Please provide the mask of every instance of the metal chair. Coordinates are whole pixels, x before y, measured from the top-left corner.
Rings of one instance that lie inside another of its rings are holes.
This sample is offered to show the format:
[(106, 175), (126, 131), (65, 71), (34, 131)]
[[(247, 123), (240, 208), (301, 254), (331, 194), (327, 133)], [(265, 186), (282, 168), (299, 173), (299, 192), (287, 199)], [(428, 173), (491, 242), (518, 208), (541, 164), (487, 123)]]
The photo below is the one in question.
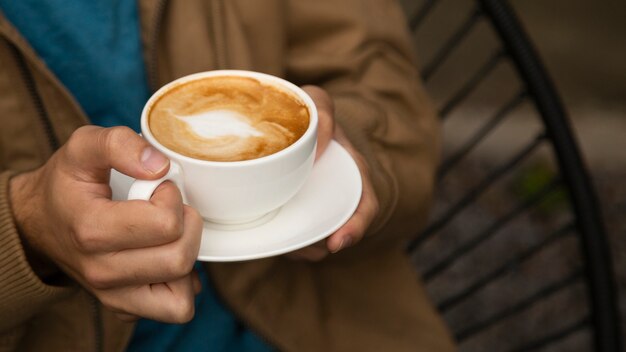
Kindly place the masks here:
[(438, 106), (444, 129), (444, 139), (453, 132), (455, 143), (445, 142), (443, 161), (439, 168), (437, 198), (431, 224), (408, 245), (408, 250), (418, 268), (435, 303), (451, 328), (462, 351), (589, 351), (622, 351), (616, 293), (605, 231), (596, 196), (559, 97), (511, 7), (503, 0), (450, 1), (446, 0), (404, 0), (422, 64), (422, 75)]

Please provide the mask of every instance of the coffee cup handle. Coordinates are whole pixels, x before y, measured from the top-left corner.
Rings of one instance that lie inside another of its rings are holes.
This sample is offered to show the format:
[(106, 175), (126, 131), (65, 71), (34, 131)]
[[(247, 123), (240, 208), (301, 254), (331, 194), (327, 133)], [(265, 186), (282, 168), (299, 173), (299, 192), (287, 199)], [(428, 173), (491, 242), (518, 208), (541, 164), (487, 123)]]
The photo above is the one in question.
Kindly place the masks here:
[(170, 167), (168, 173), (164, 176), (155, 180), (135, 180), (132, 184), (129, 190), (127, 200), (149, 200), (158, 186), (165, 181), (172, 181), (177, 186), (181, 193), (183, 201), (183, 203), (188, 204), (184, 190), (184, 186), (182, 170), (179, 164), (173, 161), (170, 161)]

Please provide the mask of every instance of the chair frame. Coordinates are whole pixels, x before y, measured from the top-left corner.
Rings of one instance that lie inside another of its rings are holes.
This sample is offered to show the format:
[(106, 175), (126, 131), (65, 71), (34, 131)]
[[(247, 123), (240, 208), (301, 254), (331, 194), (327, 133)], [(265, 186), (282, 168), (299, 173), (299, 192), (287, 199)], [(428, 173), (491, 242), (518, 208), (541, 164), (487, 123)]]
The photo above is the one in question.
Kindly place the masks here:
[[(534, 104), (542, 120), (545, 129), (543, 137), (549, 141), (557, 160), (562, 180), (567, 188), (575, 218), (575, 225), (580, 240), (584, 264), (584, 276), (586, 280), (590, 305), (590, 317), (589, 322), (593, 331), (593, 342), (597, 351), (616, 352), (623, 350), (621, 337), (615, 284), (606, 232), (598, 200), (571, 128), (568, 117), (557, 92), (522, 26), (509, 4), (504, 0), (476, 0), (476, 9), (436, 54), (435, 59), (425, 66), (421, 73), (426, 81), (475, 21), (481, 17), (487, 20), (495, 31), (503, 47), (476, 75), (483, 75), (504, 55), (510, 59), (525, 87), (525, 91), (520, 96), (527, 96)], [(410, 20), (410, 28), (415, 30), (436, 4), (437, 0), (426, 0)], [(425, 231), (410, 242), (407, 248), (412, 253), (424, 240), (444, 225), (444, 223), (430, 225)], [(443, 118), (475, 85), (472, 78), (467, 87), (440, 111)], [(441, 178), (448, 170), (450, 166), (445, 160), (439, 172)], [(526, 347), (537, 348), (545, 345), (548, 340)], [(458, 160), (466, 155), (469, 149), (454, 156)], [(472, 146), (476, 144), (484, 136), (479, 136)], [(504, 166), (505, 171), (514, 165)], [(503, 114), (508, 111), (505, 106)], [(443, 222), (450, 220), (443, 218)]]

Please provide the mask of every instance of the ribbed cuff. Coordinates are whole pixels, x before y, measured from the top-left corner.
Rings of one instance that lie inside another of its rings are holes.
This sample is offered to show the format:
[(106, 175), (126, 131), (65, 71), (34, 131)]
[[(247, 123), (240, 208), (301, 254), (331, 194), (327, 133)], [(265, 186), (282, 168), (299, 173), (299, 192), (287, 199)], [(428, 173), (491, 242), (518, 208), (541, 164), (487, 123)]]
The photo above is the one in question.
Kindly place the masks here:
[(26, 330), (24, 326), (5, 332), (0, 333), (0, 352), (9, 351), (17, 351), (19, 347), (19, 343), (21, 339), (22, 339), (24, 335)]
[(0, 175), (0, 333), (18, 326), (47, 304), (71, 291), (67, 288), (49, 286), (42, 282), (29, 265), (13, 217), (8, 192), (9, 180), (13, 173), (4, 171)]

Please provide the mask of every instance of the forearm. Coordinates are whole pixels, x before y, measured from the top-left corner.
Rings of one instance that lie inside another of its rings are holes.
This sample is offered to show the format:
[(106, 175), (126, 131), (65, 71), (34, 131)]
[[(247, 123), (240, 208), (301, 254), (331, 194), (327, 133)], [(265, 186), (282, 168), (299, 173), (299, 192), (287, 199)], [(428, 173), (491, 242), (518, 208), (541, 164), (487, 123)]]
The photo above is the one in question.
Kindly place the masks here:
[[(32, 269), (44, 283), (54, 285), (68, 284), (68, 278), (58, 267), (55, 263), (37, 249), (37, 236), (47, 232), (38, 219), (42, 210), (37, 208), (36, 204), (41, 204), (37, 198), (41, 196), (33, 186), (40, 182), (41, 174), (37, 171), (33, 171), (15, 175), (10, 178), (8, 187), (8, 195), (15, 225), (27, 260)], [(31, 233), (31, 237), (26, 235)]]

